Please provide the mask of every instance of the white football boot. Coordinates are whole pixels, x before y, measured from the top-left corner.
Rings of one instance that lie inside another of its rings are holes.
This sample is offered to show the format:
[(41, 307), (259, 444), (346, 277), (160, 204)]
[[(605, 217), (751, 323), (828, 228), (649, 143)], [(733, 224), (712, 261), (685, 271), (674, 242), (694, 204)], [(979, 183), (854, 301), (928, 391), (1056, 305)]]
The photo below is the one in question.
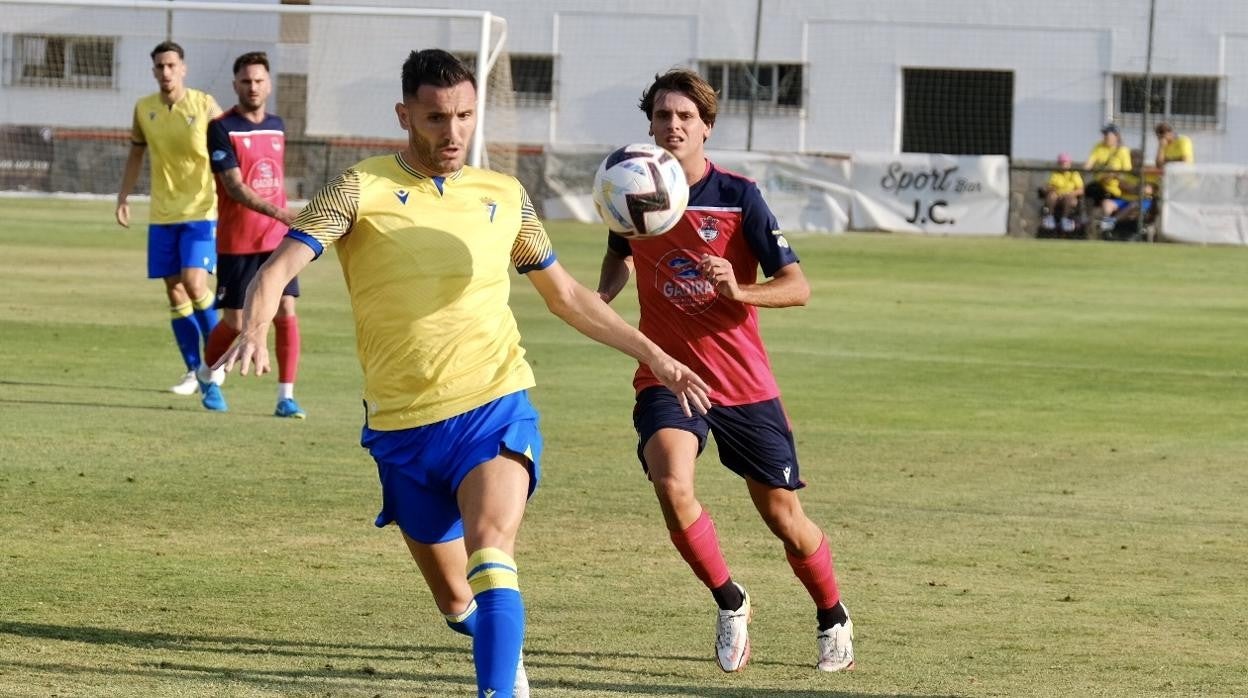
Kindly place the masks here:
[(817, 637), (819, 655), (816, 666), (817, 670), (827, 672), (850, 671), (854, 669), (855, 663), (852, 641), (853, 637), (853, 621), (847, 618), (844, 624), (837, 624), (830, 628), (819, 633)]
[(176, 384), (169, 388), (169, 392), (181, 395), (192, 395), (198, 391), (199, 387), (195, 371), (192, 370), (185, 373)]
[(724, 672), (737, 672), (744, 668), (750, 656), (750, 642), (748, 634), (748, 626), (752, 611), (749, 594), (741, 585), (734, 582), (743, 595), (743, 601), (740, 608), (734, 611), (718, 609), (716, 643), (717, 663)]

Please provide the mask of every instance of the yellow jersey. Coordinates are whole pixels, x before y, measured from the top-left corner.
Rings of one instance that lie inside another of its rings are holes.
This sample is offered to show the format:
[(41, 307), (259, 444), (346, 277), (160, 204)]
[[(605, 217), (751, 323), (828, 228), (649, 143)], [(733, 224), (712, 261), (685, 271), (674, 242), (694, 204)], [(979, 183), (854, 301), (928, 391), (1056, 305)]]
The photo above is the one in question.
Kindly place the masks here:
[(1121, 198), (1122, 192), (1117, 179), (1118, 175), (1113, 173), (1130, 171), (1132, 166), (1129, 147), (1121, 146), (1112, 149), (1103, 142), (1098, 142), (1091, 151), (1089, 158), (1093, 169), (1105, 170), (1106, 172), (1096, 174), (1096, 180), (1101, 183), (1107, 193), (1116, 198)]
[(151, 198), (150, 223), (161, 224), (215, 219), (217, 202), (214, 179), (210, 167), (207, 145), (208, 124), (219, 109), (211, 96), (199, 90), (188, 89), (174, 105), (165, 105), (159, 92), (142, 98), (135, 105), (131, 138), (135, 144), (147, 146), (150, 164)]
[(348, 169), (315, 195), (295, 220), (289, 235), (309, 245), (318, 256), (327, 245), (335, 244), (350, 298), (355, 322), (357, 352), (363, 371), (368, 427), (383, 431), (400, 430), (439, 422), (535, 384), (509, 304), (511, 266), (522, 273), (547, 267), (556, 260), (551, 243), (524, 188), (514, 177), (470, 166), (444, 178), (421, 175), (396, 154), (367, 159)]
[(1194, 162), (1194, 156), (1192, 144), (1190, 138), (1184, 135), (1179, 135), (1163, 148), (1164, 162)]
[(1053, 191), (1059, 195), (1065, 195), (1084, 189), (1084, 183), (1080, 172), (1073, 170), (1059, 170), (1051, 173), (1050, 177), (1048, 181), (1048, 185)]

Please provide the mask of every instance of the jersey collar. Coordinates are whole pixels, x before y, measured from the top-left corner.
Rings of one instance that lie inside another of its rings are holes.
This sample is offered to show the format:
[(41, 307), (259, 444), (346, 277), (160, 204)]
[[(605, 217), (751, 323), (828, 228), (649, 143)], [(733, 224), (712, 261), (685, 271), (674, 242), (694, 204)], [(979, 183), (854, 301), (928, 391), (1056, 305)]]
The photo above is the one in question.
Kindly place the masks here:
[[(416, 179), (421, 180), (431, 179), (431, 176), (420, 172), (410, 166), (404, 159), (401, 153), (395, 153), (395, 159), (401, 169)], [(456, 180), (463, 176), (464, 168), (463, 168), (443, 177), (444, 180)]]

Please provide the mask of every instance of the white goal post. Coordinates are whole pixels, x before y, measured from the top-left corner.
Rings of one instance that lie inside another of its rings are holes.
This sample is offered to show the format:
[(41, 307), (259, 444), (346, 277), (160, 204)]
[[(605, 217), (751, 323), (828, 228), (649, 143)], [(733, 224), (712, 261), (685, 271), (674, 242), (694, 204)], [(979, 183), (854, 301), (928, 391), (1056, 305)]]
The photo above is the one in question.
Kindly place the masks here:
[[(0, 190), (36, 190), (109, 193), (118, 185), (134, 102), (156, 90), (148, 54), (161, 40), (175, 40), (186, 49), (187, 85), (211, 93), (225, 109), (236, 101), (230, 85), (233, 58), (250, 50), (269, 53), (275, 89), (268, 108), (286, 119), (292, 156), (308, 163), (307, 176), (288, 172), (288, 180), (304, 189), (291, 195), (309, 194), (337, 169), (406, 140), (390, 105), (400, 100), (399, 70), (410, 49), (443, 48), (476, 65), (478, 117), (468, 163), (507, 171), (506, 150), (513, 128), (510, 64), (506, 53), (507, 21), (489, 11), (346, 5), (287, 5), (270, 2), (212, 0), (0, 0), (0, 47), (3, 51), (0, 79)], [(295, 154), (302, 140), (308, 153)]]

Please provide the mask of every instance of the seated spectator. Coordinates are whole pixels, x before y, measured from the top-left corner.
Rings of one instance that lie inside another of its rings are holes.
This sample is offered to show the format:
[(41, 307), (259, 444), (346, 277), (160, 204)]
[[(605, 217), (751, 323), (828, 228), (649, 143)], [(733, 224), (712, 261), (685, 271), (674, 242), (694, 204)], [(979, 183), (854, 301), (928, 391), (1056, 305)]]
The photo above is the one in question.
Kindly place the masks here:
[(1102, 139), (1095, 145), (1089, 155), (1084, 168), (1092, 173), (1094, 180), (1086, 187), (1086, 194), (1092, 203), (1097, 207), (1102, 218), (1102, 227), (1113, 224), (1112, 217), (1122, 196), (1119, 180), (1121, 173), (1131, 171), (1131, 157), (1129, 149), (1121, 144), (1120, 132), (1115, 124), (1110, 123), (1101, 129)]
[[(1102, 224), (1102, 231), (1107, 239), (1141, 240), (1139, 220), (1143, 215), (1145, 225), (1150, 225), (1155, 217), (1155, 196), (1158, 188), (1157, 173), (1149, 171), (1144, 172), (1142, 177), (1133, 171), (1120, 175), (1120, 188), (1123, 194), (1115, 200), (1116, 210)], [(1143, 150), (1131, 149), (1132, 163), (1143, 161)]]
[(1060, 153), (1057, 158), (1059, 169), (1052, 172), (1044, 191), (1045, 204), (1041, 224), (1041, 234), (1055, 234), (1059, 218), (1062, 235), (1068, 235), (1076, 231), (1080, 199), (1084, 193), (1084, 184), (1082, 176), (1078, 170), (1072, 169), (1072, 159), (1068, 153)]
[(1194, 154), (1190, 138), (1184, 135), (1178, 135), (1168, 123), (1160, 122), (1155, 127), (1155, 134), (1158, 140), (1158, 148), (1155, 163), (1158, 168), (1162, 168), (1167, 162), (1185, 162), (1190, 163), (1194, 162)]

